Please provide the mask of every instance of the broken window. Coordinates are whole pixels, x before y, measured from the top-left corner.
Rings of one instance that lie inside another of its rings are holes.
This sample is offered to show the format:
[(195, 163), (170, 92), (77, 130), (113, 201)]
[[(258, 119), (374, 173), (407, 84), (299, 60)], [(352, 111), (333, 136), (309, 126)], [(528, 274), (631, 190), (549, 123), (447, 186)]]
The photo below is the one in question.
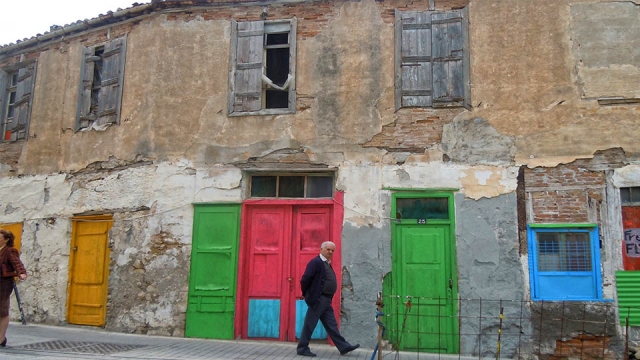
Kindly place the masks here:
[(126, 47), (126, 38), (122, 37), (111, 41), (103, 45), (84, 48), (82, 61), (76, 124), (75, 131), (86, 131), (92, 129), (100, 131), (105, 130), (108, 126), (119, 123)]
[(468, 30), (468, 14), (466, 9), (442, 12), (436, 11), (396, 11), (396, 39), (395, 70), (396, 74), (395, 87), (396, 110), (402, 107), (454, 107), (463, 106), (469, 108), (471, 104), (470, 97)]
[(554, 224), (550, 225), (536, 224), (529, 226), (529, 231), (531, 291), (533, 300), (593, 300), (602, 298), (602, 283), (600, 271), (599, 242), (597, 226), (590, 224), (581, 225), (577, 224)]
[(250, 197), (268, 197), (291, 198), (329, 198), (333, 196), (333, 175), (322, 174), (314, 175), (260, 175), (251, 175), (251, 180)]
[(239, 22), (232, 21), (232, 37), (230, 82), (231, 86), (229, 97), (228, 111), (229, 115), (261, 115), (291, 113), (295, 112), (295, 59), (296, 19), (271, 22), (263, 21)]
[(1, 141), (5, 142), (7, 141), (26, 140), (28, 136), (32, 97), (37, 62), (33, 61), (28, 63), (21, 63), (6, 69), (0, 69), (0, 129), (2, 136)]

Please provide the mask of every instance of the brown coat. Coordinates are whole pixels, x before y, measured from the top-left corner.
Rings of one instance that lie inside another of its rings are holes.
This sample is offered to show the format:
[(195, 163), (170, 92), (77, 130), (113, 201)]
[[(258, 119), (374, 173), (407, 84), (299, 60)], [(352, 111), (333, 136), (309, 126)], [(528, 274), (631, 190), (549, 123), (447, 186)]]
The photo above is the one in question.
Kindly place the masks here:
[(27, 274), (26, 270), (23, 264), (20, 259), (20, 255), (17, 249), (13, 247), (5, 246), (0, 252), (0, 268), (1, 272), (0, 276), (5, 278), (8, 277), (13, 277), (17, 276), (21, 274)]

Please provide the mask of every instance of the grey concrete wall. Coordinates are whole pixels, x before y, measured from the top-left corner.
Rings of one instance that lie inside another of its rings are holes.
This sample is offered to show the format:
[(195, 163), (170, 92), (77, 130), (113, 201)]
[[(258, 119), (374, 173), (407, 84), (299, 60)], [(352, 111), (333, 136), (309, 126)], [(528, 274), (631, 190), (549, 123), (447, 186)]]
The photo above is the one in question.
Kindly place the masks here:
[[(527, 299), (527, 290), (528, 274), (524, 273), (519, 248), (515, 192), (493, 198), (476, 200), (467, 199), (461, 194), (456, 195), (456, 227), (459, 294), (460, 298), (461, 334), (461, 353), (477, 356), (495, 356), (497, 345), (501, 306), (505, 317), (502, 326), (505, 336), (501, 338), (503, 356), (510, 358), (514, 356), (519, 348), (531, 340), (527, 336), (522, 343), (520, 338), (505, 335), (511, 333), (531, 333), (528, 307), (522, 308), (522, 301)], [(478, 334), (486, 334), (479, 338)]]

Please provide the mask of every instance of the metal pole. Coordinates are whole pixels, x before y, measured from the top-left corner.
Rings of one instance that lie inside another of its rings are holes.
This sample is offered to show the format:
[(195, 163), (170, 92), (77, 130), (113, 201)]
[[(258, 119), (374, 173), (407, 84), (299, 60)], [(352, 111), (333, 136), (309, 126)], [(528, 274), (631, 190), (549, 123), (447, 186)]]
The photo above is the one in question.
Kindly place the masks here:
[(14, 280), (13, 284), (14, 292), (15, 293), (18, 306), (21, 316), (21, 321), (23, 325), (26, 325), (26, 320), (23, 309), (21, 300), (16, 282)]
[(502, 326), (503, 320), (503, 314), (502, 299), (500, 299), (500, 311), (499, 320), (498, 337), (496, 353), (496, 360), (500, 359), (501, 341)]

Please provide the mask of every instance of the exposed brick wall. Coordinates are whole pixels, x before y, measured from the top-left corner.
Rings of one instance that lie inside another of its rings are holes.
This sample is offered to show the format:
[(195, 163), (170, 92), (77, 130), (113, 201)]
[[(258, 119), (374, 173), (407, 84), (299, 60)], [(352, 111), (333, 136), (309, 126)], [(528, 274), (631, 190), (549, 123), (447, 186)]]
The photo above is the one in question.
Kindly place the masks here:
[[(545, 168), (525, 169), (525, 189), (530, 196), (533, 213), (533, 223), (566, 223), (589, 222), (593, 221), (589, 216), (589, 212), (599, 214), (599, 205), (603, 201), (604, 187), (606, 183), (605, 173), (601, 171), (591, 171), (574, 164), (560, 165), (554, 168)], [(595, 204), (598, 208), (594, 209), (589, 208)]]
[(425, 108), (401, 108), (394, 116), (394, 122), (383, 127), (381, 132), (375, 136), (362, 146), (384, 148), (389, 151), (408, 151), (421, 152), (434, 146), (441, 142), (443, 126), (451, 121), (461, 110), (457, 109), (437, 110)]
[(583, 334), (580, 334), (574, 338), (564, 341), (560, 340), (556, 340), (556, 348), (554, 354), (548, 359), (557, 360), (573, 358), (586, 359), (617, 359), (615, 352), (612, 352), (609, 348), (611, 341), (611, 337), (607, 336), (599, 336)]

